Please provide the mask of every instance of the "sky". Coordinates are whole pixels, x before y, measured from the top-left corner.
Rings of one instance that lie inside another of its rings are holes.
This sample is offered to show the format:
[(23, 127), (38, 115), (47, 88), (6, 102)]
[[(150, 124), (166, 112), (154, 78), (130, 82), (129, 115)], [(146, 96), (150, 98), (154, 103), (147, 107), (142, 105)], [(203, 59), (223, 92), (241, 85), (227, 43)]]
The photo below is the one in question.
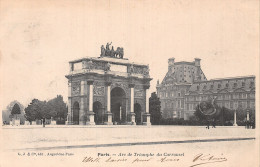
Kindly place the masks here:
[(68, 82), (65, 76), (69, 71), (69, 61), (84, 57), (98, 57), (100, 53), (100, 47), (110, 41), (114, 47), (124, 47), (125, 57), (134, 62), (149, 64), (150, 70), (150, 75), (153, 79), (151, 83), (150, 92), (156, 91), (156, 80), (162, 81), (168, 69), (168, 59), (174, 57), (176, 62), (181, 61), (192, 61), (196, 58), (201, 58), (201, 67), (208, 79), (240, 76), (253, 75), (258, 76), (259, 66), (259, 0), (253, 0), (195, 0), (165, 0), (161, 1), (153, 0), (122, 1), (116, 0), (105, 1), (83, 0), (58, 0), (54, 1), (50, 0), (2, 0), (0, 7), (0, 69), (1, 73), (0, 102), (0, 110), (4, 109), (12, 100), (17, 100), (26, 107), (34, 97), (40, 100), (49, 100), (61, 94), (67, 102)]

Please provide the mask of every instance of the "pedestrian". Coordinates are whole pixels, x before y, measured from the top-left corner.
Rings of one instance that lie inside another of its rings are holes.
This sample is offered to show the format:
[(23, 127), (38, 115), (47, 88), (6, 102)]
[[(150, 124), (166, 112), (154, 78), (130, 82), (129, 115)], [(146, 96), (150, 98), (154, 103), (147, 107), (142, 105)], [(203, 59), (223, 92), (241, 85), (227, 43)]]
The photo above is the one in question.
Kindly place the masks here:
[(215, 119), (213, 119), (212, 126), (212, 128), (216, 128), (215, 125)]
[(207, 127), (205, 128), (209, 129), (210, 124), (208, 119), (207, 122)]
[(45, 119), (44, 117), (42, 123), (43, 121), (43, 127), (45, 127)]

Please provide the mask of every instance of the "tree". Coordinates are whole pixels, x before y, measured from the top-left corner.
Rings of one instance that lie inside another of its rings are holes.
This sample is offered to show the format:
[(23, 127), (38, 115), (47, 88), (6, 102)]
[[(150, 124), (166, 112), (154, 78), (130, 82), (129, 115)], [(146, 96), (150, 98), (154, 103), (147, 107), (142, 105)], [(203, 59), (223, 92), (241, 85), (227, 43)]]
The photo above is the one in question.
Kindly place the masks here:
[(40, 101), (37, 99), (33, 99), (31, 103), (28, 105), (29, 106), (25, 108), (25, 117), (28, 121), (32, 122), (30, 121), (34, 121), (39, 118), (39, 114), (40, 110), (39, 105)]
[(151, 95), (151, 97), (149, 99), (149, 112), (151, 115), (151, 122), (154, 126), (154, 124), (159, 124), (162, 116), (162, 114), (160, 110), (161, 110), (161, 105), (160, 105), (161, 103), (155, 92), (154, 91)]
[(17, 115), (20, 114), (21, 114), (21, 110), (18, 104), (16, 103), (13, 107), (11, 111), (11, 114), (16, 116), (16, 120), (17, 119)]
[(47, 104), (48, 108), (50, 111), (50, 115), (52, 118), (53, 116), (55, 120), (57, 119), (59, 120), (63, 120), (61, 119), (65, 120), (67, 116), (67, 111), (68, 113), (67, 109), (66, 104), (63, 100), (63, 97), (61, 95), (57, 95), (57, 97), (48, 101)]
[(31, 103), (25, 109), (25, 116), (28, 121), (35, 121), (37, 118), (38, 120), (45, 119), (50, 119), (52, 116), (55, 119), (63, 120), (64, 121), (67, 116), (67, 110), (68, 110), (62, 96), (60, 95), (59, 94), (56, 98), (52, 99), (47, 102), (45, 101), (41, 101), (37, 99), (33, 99)]

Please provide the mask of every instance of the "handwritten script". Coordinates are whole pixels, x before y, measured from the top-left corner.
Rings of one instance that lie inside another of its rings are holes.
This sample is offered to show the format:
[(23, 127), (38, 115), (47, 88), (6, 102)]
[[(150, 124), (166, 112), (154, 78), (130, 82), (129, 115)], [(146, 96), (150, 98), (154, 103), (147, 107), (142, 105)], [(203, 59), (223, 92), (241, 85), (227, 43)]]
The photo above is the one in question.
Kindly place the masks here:
[(189, 167), (193, 167), (206, 164), (213, 163), (218, 163), (222, 162), (227, 161), (227, 157), (226, 159), (222, 154), (221, 156), (217, 156), (209, 154), (205, 154), (201, 153), (197, 155), (196, 155), (193, 160), (192, 162), (196, 163), (195, 164)]

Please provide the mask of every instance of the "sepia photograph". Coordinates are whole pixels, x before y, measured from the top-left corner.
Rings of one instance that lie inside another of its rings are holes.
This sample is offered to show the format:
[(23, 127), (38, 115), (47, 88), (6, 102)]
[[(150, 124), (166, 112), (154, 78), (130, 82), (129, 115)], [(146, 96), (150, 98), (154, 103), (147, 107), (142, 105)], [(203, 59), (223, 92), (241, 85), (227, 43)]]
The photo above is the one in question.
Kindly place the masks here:
[(259, 0), (166, 0), (162, 1), (154, 0), (102, 0), (98, 1), (92, 0), (0, 0), (0, 111), (2, 112), (0, 134), (0, 167), (26, 167), (30, 166), (47, 167), (87, 166), (94, 167), (106, 166), (197, 167), (259, 167), (259, 66), (260, 62), (259, 57)]

